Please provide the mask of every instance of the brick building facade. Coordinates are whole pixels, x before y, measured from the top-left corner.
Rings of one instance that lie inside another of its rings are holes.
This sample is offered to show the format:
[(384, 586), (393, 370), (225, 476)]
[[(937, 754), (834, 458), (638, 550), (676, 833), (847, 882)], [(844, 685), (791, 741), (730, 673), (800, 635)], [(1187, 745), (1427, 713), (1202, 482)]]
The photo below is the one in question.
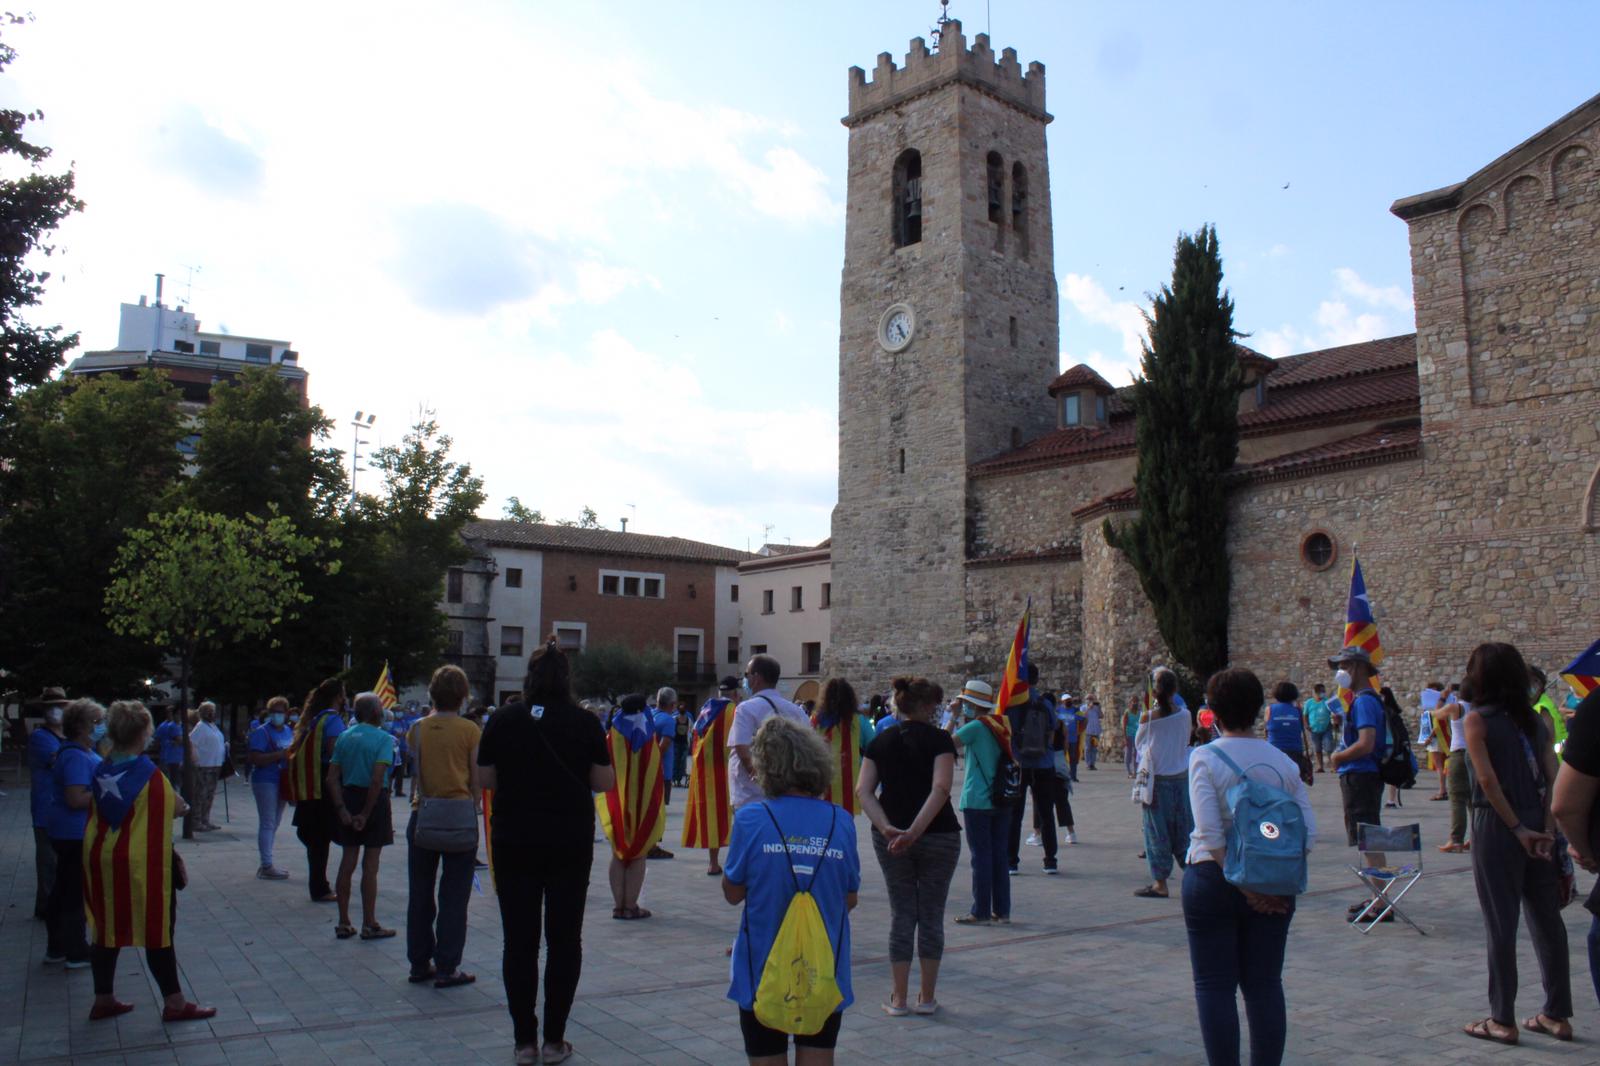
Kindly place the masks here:
[[(1123, 703), (1165, 653), (1134, 574), (1101, 535), (1102, 522), (1129, 518), (1135, 457), (1127, 390), (1114, 390), (1087, 366), (1055, 374), (1058, 343), (1044, 136), (1044, 70), (1035, 63), (1023, 74), (1009, 48), (997, 63), (984, 34), (970, 47), (954, 22), (934, 55), (917, 39), (900, 68), (882, 54), (870, 82), (859, 68), (850, 72), (850, 159), (840, 353), (840, 497), (833, 524), (834, 614), (830, 669), (870, 686), (904, 669), (928, 673), (948, 685), (967, 674), (995, 674), (1026, 599), (1034, 605), (1033, 653), (1049, 683)], [(1593, 640), (1591, 611), (1600, 581), (1600, 97), (1596, 97), (1456, 186), (1398, 201), (1392, 210), (1410, 226), (1417, 333), (1272, 360), (1241, 346), (1240, 451), (1230, 495), (1231, 657), (1273, 679), (1324, 680), (1326, 654), (1340, 641), (1351, 554), (1359, 550), (1397, 692), (1412, 693), (1430, 678), (1458, 678), (1470, 647), (1484, 639), (1511, 639), (1535, 662), (1554, 668)], [(919, 239), (904, 242), (905, 188), (900, 167), (909, 154), (919, 157)], [(1014, 214), (1013, 158), (1026, 173), (1032, 200)]]

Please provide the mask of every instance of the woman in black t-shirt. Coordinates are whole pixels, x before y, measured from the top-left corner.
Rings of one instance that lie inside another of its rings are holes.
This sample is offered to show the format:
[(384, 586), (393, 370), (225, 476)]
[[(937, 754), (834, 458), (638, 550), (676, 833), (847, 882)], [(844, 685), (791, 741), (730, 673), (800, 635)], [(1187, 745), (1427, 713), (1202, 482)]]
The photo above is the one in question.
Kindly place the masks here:
[[(859, 801), (871, 824), (874, 847), (885, 877), (891, 912), (889, 947), (893, 986), (890, 998), (881, 1008), (890, 1016), (933, 1015), (938, 1008), (935, 992), (943, 945), (943, 924), (948, 889), (960, 856), (960, 827), (950, 803), (955, 757), (954, 741), (930, 722), (943, 698), (941, 687), (927, 679), (903, 677), (893, 681), (895, 708), (901, 724), (878, 735), (865, 750), (857, 787)], [(920, 993), (914, 1007), (906, 1003), (913, 946), (920, 960)]]
[[(564, 1062), (573, 1052), (563, 1035), (580, 976), (582, 927), (593, 853), (595, 817), (593, 793), (609, 790), (615, 781), (604, 731), (597, 718), (577, 705), (571, 694), (569, 663), (553, 638), (531, 655), (522, 701), (503, 705), (487, 722), (477, 751), (483, 788), (494, 791), (491, 824), (493, 873), (503, 926), (503, 978), (514, 1029), (516, 1063)], [(538, 969), (541, 925), (548, 935), (543, 1043), (540, 1049), (537, 1019)]]

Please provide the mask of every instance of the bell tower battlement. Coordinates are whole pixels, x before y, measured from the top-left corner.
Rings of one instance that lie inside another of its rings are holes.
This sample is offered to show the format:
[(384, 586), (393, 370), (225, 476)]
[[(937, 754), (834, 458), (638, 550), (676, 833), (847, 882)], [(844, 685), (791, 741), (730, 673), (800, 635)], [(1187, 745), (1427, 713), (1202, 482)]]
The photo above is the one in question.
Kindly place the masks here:
[(996, 60), (987, 34), (977, 34), (969, 50), (959, 20), (948, 20), (937, 52), (930, 52), (923, 37), (912, 39), (903, 66), (896, 66), (890, 53), (880, 53), (870, 81), (862, 67), (851, 67), (848, 72), (849, 114), (841, 121), (850, 128), (877, 113), (954, 82), (960, 82), (1011, 105), (1048, 124), (1052, 119), (1045, 109), (1045, 69), (1043, 63), (1031, 62), (1024, 74), (1014, 48), (1005, 48)]

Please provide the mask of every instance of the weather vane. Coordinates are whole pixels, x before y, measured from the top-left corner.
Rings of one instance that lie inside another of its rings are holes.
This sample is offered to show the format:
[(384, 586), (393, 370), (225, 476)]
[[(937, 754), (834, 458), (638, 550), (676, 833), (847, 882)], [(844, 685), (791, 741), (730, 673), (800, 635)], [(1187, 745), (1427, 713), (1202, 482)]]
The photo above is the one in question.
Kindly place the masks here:
[(933, 43), (933, 51), (937, 53), (942, 42), (946, 26), (952, 21), (948, 14), (949, 0), (940, 0), (941, 13), (935, 25), (930, 32)]

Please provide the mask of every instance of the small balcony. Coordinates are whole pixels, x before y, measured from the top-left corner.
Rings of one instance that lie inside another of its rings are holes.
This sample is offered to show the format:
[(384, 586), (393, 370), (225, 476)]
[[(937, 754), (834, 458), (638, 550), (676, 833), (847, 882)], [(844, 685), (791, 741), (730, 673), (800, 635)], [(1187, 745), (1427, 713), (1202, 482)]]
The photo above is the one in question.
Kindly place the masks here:
[(702, 687), (716, 684), (718, 680), (718, 664), (714, 662), (701, 662), (681, 658), (676, 664), (674, 673), (675, 685), (682, 687)]

